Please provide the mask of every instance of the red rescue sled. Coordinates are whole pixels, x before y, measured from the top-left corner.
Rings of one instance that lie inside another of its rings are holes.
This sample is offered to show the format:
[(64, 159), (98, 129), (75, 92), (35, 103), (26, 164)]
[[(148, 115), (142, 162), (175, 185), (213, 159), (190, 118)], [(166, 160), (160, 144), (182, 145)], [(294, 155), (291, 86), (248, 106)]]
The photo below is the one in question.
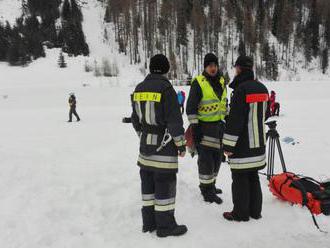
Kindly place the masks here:
[(271, 192), (278, 198), (284, 201), (305, 206), (310, 210), (312, 214), (318, 215), (323, 213), (325, 215), (330, 215), (330, 187), (329, 183), (320, 183), (313, 179), (308, 177), (302, 177), (292, 173), (281, 173), (283, 174), (276, 175), (272, 177), (269, 183), (269, 187)]

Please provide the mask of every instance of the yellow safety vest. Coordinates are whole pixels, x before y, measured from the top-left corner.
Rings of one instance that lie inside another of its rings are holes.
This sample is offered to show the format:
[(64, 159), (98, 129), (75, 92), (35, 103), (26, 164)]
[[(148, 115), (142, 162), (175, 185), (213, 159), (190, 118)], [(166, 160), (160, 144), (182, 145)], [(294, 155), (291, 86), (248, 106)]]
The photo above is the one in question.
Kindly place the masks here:
[(198, 112), (198, 120), (206, 122), (213, 122), (223, 120), (225, 119), (226, 115), (228, 115), (227, 106), (227, 89), (224, 77), (220, 77), (219, 83), (222, 85), (223, 93), (220, 100), (218, 96), (217, 96), (212, 87), (205, 76), (199, 74), (196, 78), (202, 91), (203, 96), (199, 105)]

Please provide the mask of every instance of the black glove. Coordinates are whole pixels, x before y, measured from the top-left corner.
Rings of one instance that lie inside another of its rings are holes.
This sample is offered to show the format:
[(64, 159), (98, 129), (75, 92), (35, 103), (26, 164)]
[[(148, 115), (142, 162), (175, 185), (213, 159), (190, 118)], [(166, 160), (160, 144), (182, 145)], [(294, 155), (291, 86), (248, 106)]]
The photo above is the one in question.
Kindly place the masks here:
[(186, 152), (186, 146), (185, 145), (177, 147), (179, 155), (181, 155)]
[(200, 144), (203, 135), (202, 134), (201, 127), (197, 124), (192, 124), (193, 137), (195, 145), (196, 145)]

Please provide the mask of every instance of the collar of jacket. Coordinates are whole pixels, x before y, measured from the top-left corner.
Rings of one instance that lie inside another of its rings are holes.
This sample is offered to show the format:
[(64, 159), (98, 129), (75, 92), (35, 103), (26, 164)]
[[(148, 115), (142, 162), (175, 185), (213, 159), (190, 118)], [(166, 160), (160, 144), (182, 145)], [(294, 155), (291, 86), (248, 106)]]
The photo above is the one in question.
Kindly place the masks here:
[(250, 80), (254, 80), (255, 78), (254, 72), (251, 70), (243, 70), (242, 73), (236, 76), (235, 77), (232, 82), (229, 86), (231, 88), (235, 90), (239, 85), (245, 82)]
[(159, 80), (168, 81), (166, 82), (170, 81), (164, 76), (160, 74), (148, 74), (146, 78), (146, 80), (156, 80), (154, 79)]
[(211, 83), (217, 84), (220, 80), (221, 76), (223, 76), (222, 72), (218, 71), (218, 74), (217, 72), (216, 76), (213, 77), (209, 75), (206, 71), (203, 71), (202, 75)]

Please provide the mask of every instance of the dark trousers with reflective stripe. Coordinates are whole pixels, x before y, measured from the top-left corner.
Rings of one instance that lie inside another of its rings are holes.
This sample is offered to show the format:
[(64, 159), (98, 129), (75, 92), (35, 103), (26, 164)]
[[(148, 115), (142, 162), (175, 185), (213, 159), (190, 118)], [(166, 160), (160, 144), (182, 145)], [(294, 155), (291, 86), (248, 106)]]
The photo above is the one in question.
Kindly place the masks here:
[(262, 208), (262, 192), (259, 178), (258, 171), (248, 171), (246, 172), (232, 172), (232, 195), (234, 207), (233, 211), (234, 215), (240, 218), (246, 219), (250, 217), (258, 218), (261, 214)]
[(205, 192), (203, 191), (213, 190), (215, 184), (216, 178), (219, 172), (222, 160), (222, 151), (210, 148), (205, 148), (202, 146), (198, 146), (198, 167), (199, 171), (200, 187), (203, 194)]
[[(143, 225), (147, 227), (150, 226), (156, 226), (157, 229), (170, 229), (175, 227), (176, 225), (174, 214), (175, 207), (176, 187), (176, 173), (162, 173), (144, 170), (145, 169), (141, 169), (140, 172), (141, 181), (142, 197), (144, 204), (142, 211)], [(152, 204), (152, 195), (154, 196)]]

